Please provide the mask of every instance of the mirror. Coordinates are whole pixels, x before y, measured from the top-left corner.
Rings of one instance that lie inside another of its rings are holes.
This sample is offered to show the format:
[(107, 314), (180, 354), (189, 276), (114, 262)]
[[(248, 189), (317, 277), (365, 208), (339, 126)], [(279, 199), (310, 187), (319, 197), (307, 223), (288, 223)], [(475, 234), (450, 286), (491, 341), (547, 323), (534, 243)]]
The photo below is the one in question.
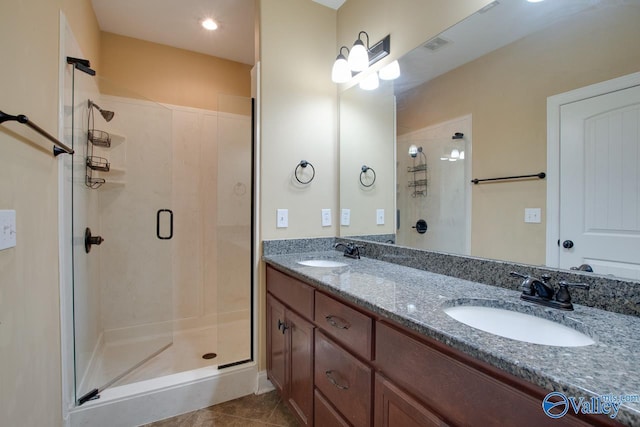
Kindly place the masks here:
[[(534, 176), (547, 170), (547, 98), (559, 94), (640, 71), (640, 51), (637, 46), (640, 35), (640, 0), (573, 0), (530, 3), (525, 0), (498, 0), (431, 39), (399, 59), (402, 75), (388, 86), (366, 93), (356, 86), (340, 93), (340, 116), (341, 208), (351, 209), (351, 222), (340, 226), (340, 236), (373, 238), (380, 241), (395, 240), (399, 245), (544, 266), (546, 260), (547, 180)], [(357, 163), (367, 161), (377, 171), (395, 170), (395, 175), (379, 174), (373, 190), (358, 188)], [(472, 184), (470, 180), (515, 176), (535, 175), (530, 178)], [(385, 225), (376, 223), (379, 208), (385, 212)], [(423, 149), (415, 158), (408, 153), (410, 146)], [(427, 222), (427, 232), (419, 233), (418, 220)], [(378, 156), (375, 164), (363, 155), (374, 155), (374, 150)], [(422, 153), (425, 158), (426, 170), (421, 169)]]

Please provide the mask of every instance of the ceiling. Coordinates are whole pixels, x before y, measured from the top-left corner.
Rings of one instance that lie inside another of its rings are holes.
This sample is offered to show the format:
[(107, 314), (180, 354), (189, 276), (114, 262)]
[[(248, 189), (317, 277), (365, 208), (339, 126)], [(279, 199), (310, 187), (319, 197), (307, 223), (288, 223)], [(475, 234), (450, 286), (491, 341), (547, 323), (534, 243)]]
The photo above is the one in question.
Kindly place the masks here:
[[(193, 51), (226, 59), (251, 65), (255, 64), (255, 41), (254, 32), (255, 0), (92, 0), (100, 28), (104, 31)], [(219, 26), (214, 32), (205, 30), (200, 26), (201, 21), (208, 17), (212, 18)], [(337, 9), (347, 0), (312, 0), (333, 9)]]
[[(254, 32), (255, 0), (96, 0), (92, 1), (101, 31), (117, 34), (189, 50), (251, 65), (255, 63), (254, 50)], [(208, 31), (202, 28), (200, 22), (209, 16), (218, 23), (218, 30)]]
[(393, 82), (396, 94), (400, 94), (453, 69), (497, 49), (582, 11), (597, 7), (605, 7), (619, 0), (576, 0), (546, 1), (538, 3), (530, 3), (523, 0), (498, 0), (491, 3), (484, 8), (430, 40), (439, 38), (450, 42), (433, 52), (427, 48), (425, 43), (399, 59), (402, 76)]

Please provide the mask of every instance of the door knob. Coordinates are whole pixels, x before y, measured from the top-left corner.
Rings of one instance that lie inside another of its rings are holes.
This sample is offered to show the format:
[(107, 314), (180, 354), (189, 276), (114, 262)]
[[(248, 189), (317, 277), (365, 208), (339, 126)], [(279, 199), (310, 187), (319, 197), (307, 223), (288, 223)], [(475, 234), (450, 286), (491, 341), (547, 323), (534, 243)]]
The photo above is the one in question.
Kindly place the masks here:
[(85, 249), (86, 253), (89, 253), (92, 245), (99, 245), (105, 240), (100, 236), (92, 236), (90, 228), (87, 227), (85, 231), (85, 236), (84, 241)]
[(423, 219), (419, 219), (416, 223), (416, 225), (411, 227), (414, 228), (418, 233), (422, 234), (426, 233), (426, 232), (428, 228), (427, 222)]
[(569, 240), (564, 240), (562, 244), (563, 248), (568, 249), (569, 249), (573, 248), (574, 244), (573, 241)]

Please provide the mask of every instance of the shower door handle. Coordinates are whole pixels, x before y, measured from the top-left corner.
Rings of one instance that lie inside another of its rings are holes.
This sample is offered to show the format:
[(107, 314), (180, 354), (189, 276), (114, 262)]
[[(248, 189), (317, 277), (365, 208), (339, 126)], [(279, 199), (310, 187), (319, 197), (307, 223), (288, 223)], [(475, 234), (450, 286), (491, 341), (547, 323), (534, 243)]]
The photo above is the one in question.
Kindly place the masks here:
[[(172, 210), (166, 209), (161, 209), (157, 211), (156, 222), (156, 228), (157, 238), (161, 240), (168, 240), (172, 239), (173, 235), (173, 214)], [(169, 236), (162, 236), (161, 233), (160, 227), (162, 213), (169, 213)]]

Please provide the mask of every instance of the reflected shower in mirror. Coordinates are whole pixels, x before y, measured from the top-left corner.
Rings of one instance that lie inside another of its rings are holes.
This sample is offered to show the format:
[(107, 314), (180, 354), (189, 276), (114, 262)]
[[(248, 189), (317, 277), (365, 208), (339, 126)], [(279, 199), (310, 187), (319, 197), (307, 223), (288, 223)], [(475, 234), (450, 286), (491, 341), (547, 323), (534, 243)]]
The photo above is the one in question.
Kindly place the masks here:
[[(558, 161), (553, 156), (547, 157), (547, 98), (640, 71), (640, 51), (636, 48), (640, 35), (640, 1), (582, 0), (530, 3), (524, 0), (502, 0), (490, 4), (444, 32), (435, 36), (399, 59), (402, 75), (392, 85), (366, 95), (356, 86), (341, 93), (340, 147), (342, 163), (356, 152), (354, 135), (372, 127), (396, 129), (380, 148), (385, 154), (387, 167), (395, 169), (395, 183), (384, 187), (392, 200), (385, 210), (397, 212), (396, 216), (387, 215), (387, 221), (397, 220), (392, 230), (381, 227), (371, 220), (376, 214), (365, 213), (366, 224), (353, 217), (350, 225), (341, 227), (341, 236), (395, 235), (399, 245), (537, 265), (544, 265), (548, 260), (547, 227), (559, 212), (547, 212), (547, 187), (559, 176), (472, 184), (470, 179), (549, 173), (548, 161)], [(411, 145), (422, 147), (426, 158), (426, 186), (422, 188), (409, 186), (417, 181), (411, 171), (412, 159), (407, 153)], [(369, 206), (371, 197), (369, 193), (352, 191), (353, 183), (342, 173), (341, 178), (341, 204)], [(370, 96), (357, 121), (344, 120), (342, 110), (349, 106), (349, 114), (354, 115), (353, 98)], [(387, 115), (373, 114), (366, 109), (395, 96), (395, 108), (389, 107)], [(542, 215), (533, 222), (525, 222), (525, 209), (539, 210)], [(419, 219), (427, 221), (428, 229), (423, 235), (414, 228)], [(384, 180), (380, 176), (376, 185), (382, 193)], [(464, 134), (461, 139), (452, 139), (456, 133)]]

